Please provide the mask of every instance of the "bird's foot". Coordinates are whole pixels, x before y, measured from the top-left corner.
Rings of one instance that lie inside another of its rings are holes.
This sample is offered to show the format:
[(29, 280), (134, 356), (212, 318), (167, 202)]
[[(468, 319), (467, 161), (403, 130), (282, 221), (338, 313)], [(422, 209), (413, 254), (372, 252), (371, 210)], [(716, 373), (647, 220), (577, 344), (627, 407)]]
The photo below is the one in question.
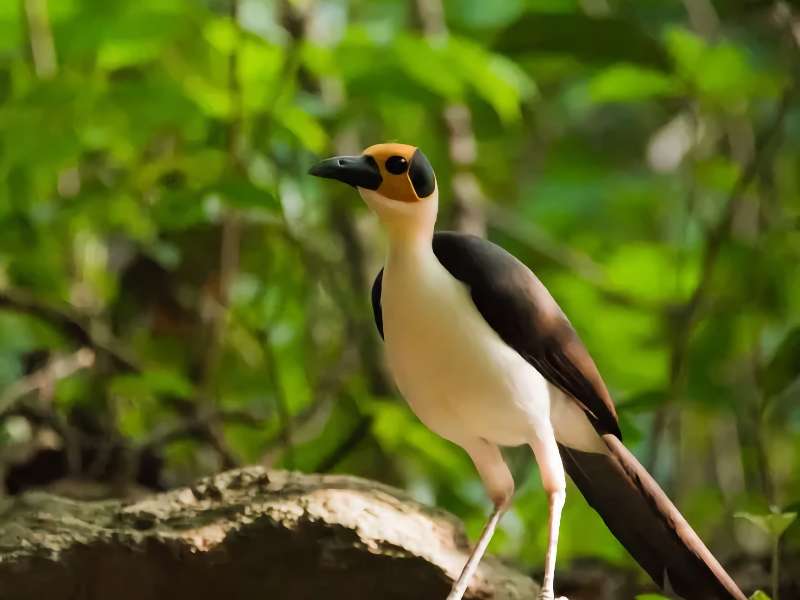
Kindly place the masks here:
[(539, 595), (537, 600), (569, 600), (565, 597), (555, 597), (553, 590), (542, 590)]

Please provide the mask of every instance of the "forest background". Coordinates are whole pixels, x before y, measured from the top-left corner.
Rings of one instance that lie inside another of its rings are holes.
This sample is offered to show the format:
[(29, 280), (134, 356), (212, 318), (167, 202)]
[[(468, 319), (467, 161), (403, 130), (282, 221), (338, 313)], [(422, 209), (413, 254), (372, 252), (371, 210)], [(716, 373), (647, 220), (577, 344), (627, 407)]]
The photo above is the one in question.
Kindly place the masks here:
[[(11, 0), (0, 3), (0, 459), (6, 495), (40, 487), (83, 498), (123, 496), (172, 487), (235, 465), (256, 463), (299, 471), (353, 473), (395, 485), (463, 517), (474, 537), (489, 503), (466, 454), (428, 431), (408, 410), (387, 375), (367, 296), (386, 244), (376, 222), (352, 190), (307, 177), (307, 169), (318, 157), (356, 152), (373, 143), (395, 139), (422, 147), (435, 167), (443, 200), (439, 227), (486, 235), (520, 257), (549, 287), (590, 349), (618, 405), (625, 439), (725, 563), (766, 588), (772, 544), (757, 515), (796, 511), (800, 502), (800, 9), (795, 2), (682, 0), (318, 0)], [(642, 575), (573, 487), (569, 488), (558, 555), (569, 580), (601, 575), (638, 590)], [(535, 570), (541, 566), (546, 532), (546, 501), (532, 462), (513, 456), (519, 493), (491, 549)], [(800, 525), (787, 523), (782, 545), (785, 598), (800, 598)]]

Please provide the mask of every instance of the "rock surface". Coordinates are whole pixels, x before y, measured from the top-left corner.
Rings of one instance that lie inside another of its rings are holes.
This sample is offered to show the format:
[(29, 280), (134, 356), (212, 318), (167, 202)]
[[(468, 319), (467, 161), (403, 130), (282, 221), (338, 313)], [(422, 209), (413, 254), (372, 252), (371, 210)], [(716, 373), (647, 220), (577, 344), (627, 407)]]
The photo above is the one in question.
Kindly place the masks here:
[[(0, 505), (0, 599), (5, 600), (207, 600), (406, 599), (443, 600), (466, 558), (468, 544), (459, 521), (447, 513), (419, 504), (394, 488), (350, 476), (269, 472), (257, 466), (223, 473), (182, 488), (134, 502), (78, 502), (42, 493), (29, 493)], [(532, 580), (492, 557), (485, 559), (466, 597), (471, 599), (524, 600), (535, 599), (538, 589)]]

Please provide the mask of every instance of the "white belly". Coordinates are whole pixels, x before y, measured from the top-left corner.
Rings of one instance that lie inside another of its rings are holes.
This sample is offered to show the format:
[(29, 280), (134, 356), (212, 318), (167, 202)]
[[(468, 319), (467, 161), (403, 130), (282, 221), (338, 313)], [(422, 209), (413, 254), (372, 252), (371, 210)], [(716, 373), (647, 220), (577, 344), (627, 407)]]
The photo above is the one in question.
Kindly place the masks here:
[(466, 437), (479, 437), (500, 445), (517, 445), (529, 443), (539, 430), (549, 430), (551, 387), (540, 373), (504, 342), (485, 321), (473, 303), (465, 286), (450, 275), (431, 254), (431, 260), (406, 264), (388, 264), (383, 275), (382, 304), (385, 341), (389, 366), (401, 392), (417, 416), (434, 432), (457, 443)]

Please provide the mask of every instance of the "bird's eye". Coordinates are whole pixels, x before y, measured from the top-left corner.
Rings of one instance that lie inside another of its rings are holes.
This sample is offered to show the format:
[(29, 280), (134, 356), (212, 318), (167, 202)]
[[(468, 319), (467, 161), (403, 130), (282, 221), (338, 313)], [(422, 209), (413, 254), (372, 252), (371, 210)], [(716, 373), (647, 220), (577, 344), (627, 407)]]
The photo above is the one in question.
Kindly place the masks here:
[(392, 174), (398, 175), (403, 173), (407, 170), (408, 166), (408, 161), (404, 157), (397, 155), (392, 156), (386, 160), (385, 165), (387, 171)]

